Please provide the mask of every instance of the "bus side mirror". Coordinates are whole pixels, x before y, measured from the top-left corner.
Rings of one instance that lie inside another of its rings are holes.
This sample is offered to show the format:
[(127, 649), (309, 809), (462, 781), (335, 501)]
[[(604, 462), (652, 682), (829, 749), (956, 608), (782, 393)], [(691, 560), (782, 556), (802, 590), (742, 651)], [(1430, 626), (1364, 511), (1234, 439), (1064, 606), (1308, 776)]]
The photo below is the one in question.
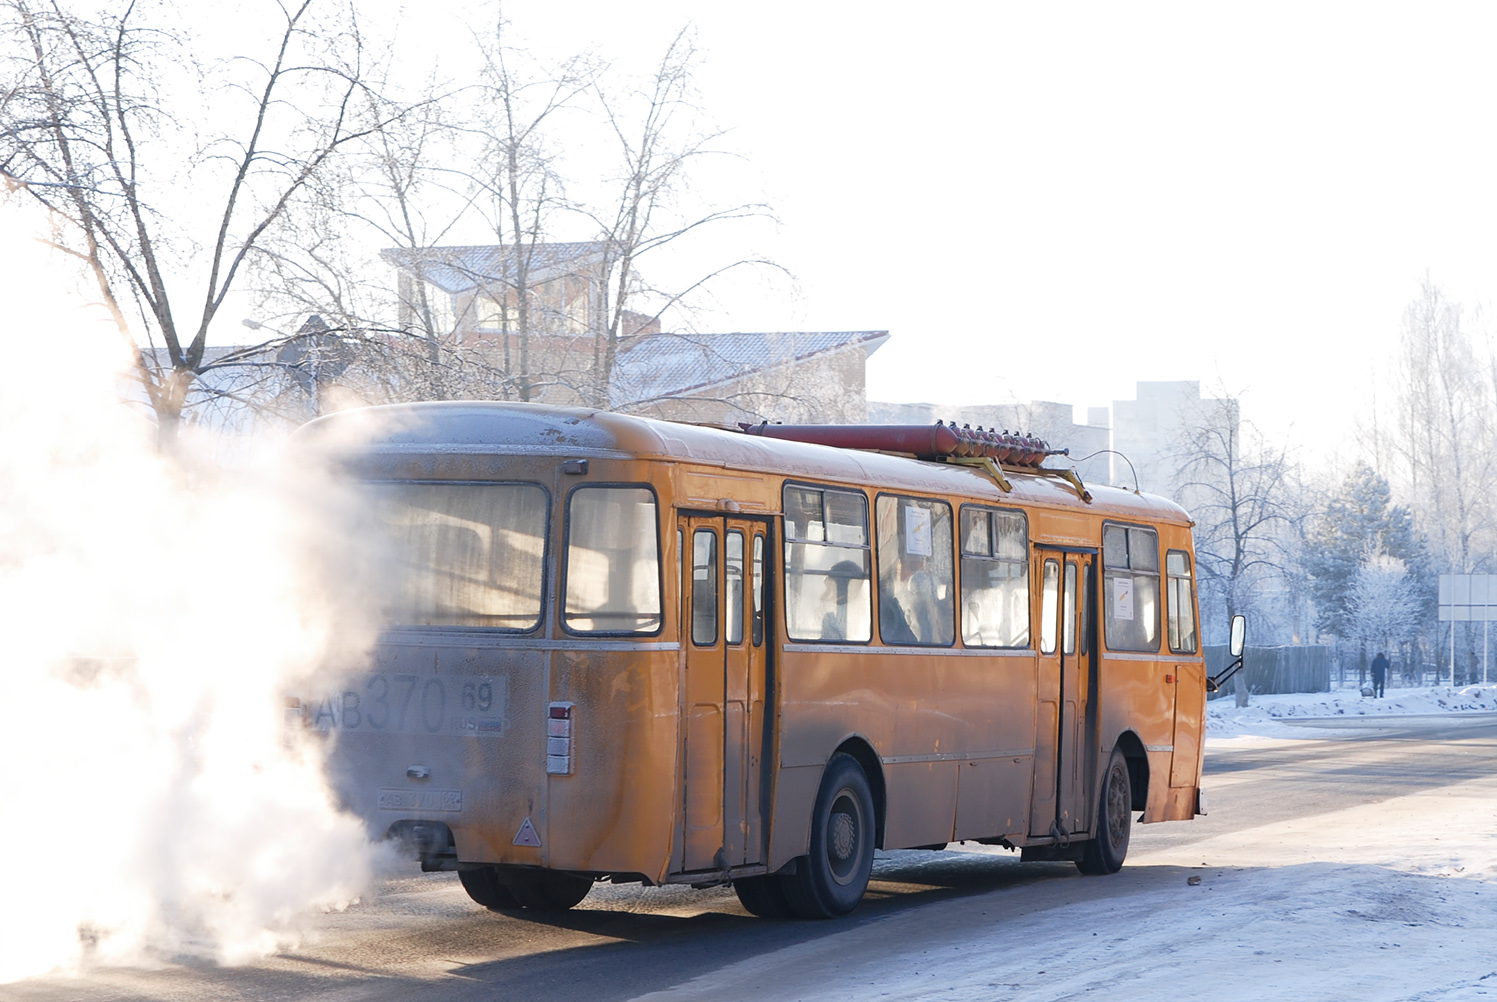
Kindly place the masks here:
[(1232, 619), (1229, 646), (1229, 661), (1227, 667), (1218, 675), (1208, 678), (1206, 684), (1207, 690), (1211, 692), (1219, 691), (1220, 685), (1242, 669), (1244, 661), (1243, 656), (1245, 646), (1246, 618), (1241, 615), (1236, 615)]

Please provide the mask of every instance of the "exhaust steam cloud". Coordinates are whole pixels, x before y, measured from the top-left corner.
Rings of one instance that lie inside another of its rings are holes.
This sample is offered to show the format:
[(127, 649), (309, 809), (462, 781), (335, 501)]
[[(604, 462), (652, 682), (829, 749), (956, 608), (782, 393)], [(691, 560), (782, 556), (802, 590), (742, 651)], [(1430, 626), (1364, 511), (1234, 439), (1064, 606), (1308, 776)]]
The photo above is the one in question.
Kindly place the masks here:
[(353, 902), (372, 881), (375, 859), (360, 822), (338, 811), (323, 779), (316, 743), (287, 745), (283, 697), (330, 665), (348, 667), (371, 638), (371, 625), (339, 587), (330, 545), (306, 512), (330, 505), (337, 493), (310, 472), (265, 455), (226, 471), (162, 457), (143, 407), (122, 403), (132, 351), (74, 261), (46, 245), (52, 227), (20, 194), (0, 195), (0, 300), (6, 307), (0, 338), (6, 362), (0, 369), (0, 752), (5, 771), (0, 822), (0, 900), (0, 982), (98, 964), (157, 962), (186, 955), (240, 963), (294, 941), (309, 915)]

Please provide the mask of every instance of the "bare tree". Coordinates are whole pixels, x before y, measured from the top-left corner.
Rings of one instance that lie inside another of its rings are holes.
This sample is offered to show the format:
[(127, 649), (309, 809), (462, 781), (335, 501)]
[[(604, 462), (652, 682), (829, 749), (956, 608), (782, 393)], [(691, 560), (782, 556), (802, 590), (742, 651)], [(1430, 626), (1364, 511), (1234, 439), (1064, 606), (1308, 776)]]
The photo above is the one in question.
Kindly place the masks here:
[[(604, 242), (602, 317), (590, 394), (595, 403), (606, 404), (621, 338), (634, 334), (625, 321), (632, 316), (659, 317), (663, 311), (682, 303), (712, 281), (737, 268), (755, 266), (783, 270), (768, 260), (750, 256), (723, 263), (678, 289), (666, 290), (646, 286), (640, 271), (641, 259), (703, 228), (728, 221), (769, 215), (767, 204), (742, 203), (696, 215), (678, 212), (693, 163), (705, 157), (722, 154), (715, 144), (723, 133), (701, 127), (695, 117), (693, 76), (699, 55), (689, 27), (676, 34), (647, 84), (620, 97), (613, 93), (604, 77), (593, 86), (618, 152), (620, 170), (615, 179), (616, 197), (608, 207), (590, 211)], [(652, 305), (638, 310), (633, 308), (645, 300)]]
[[(364, 94), (366, 118), (378, 125), (346, 148), (342, 157), (301, 190), (289, 206), (275, 239), (260, 242), (252, 259), (260, 309), (288, 327), (309, 313), (323, 319), (359, 357), (364, 391), (374, 394), (370, 400), (462, 398), (472, 352), (461, 351), (459, 328), (463, 320), (432, 296), (428, 278), (441, 265), (423, 251), (447, 238), (473, 204), (467, 175), (459, 166), (462, 133), (443, 110), (451, 95), (429, 80), (418, 99), (402, 105), (371, 89)], [(395, 315), (391, 316), (387, 270), (390, 263), (379, 256), (380, 247), (398, 260), (401, 270)], [(486, 389), (492, 389), (492, 372), (480, 365)], [(502, 385), (495, 396), (509, 396)]]
[(1203, 583), (1222, 599), (1227, 618), (1254, 610), (1253, 585), (1292, 573), (1287, 540), (1302, 517), (1300, 498), (1287, 448), (1270, 446), (1237, 413), (1236, 400), (1225, 397), (1204, 402), (1198, 421), (1188, 428), (1173, 457), (1177, 468), (1176, 495), (1196, 519), (1195, 542)]
[[(192, 40), (148, 19), (134, 4), (91, 20), (65, 7), (62, 0), (4, 0), (0, 34), (5, 40), (4, 77), (0, 87), (0, 171), (25, 184), (26, 192), (74, 225), (79, 237), (64, 247), (87, 262), (123, 331), (129, 306), (146, 334), (139, 355), (139, 380), (156, 415), (162, 444), (174, 442), (190, 392), (207, 371), (236, 361), (208, 358), (209, 330), (239, 278), (248, 255), (281, 220), (289, 203), (347, 147), (378, 127), (364, 115), (364, 53), (356, 22), (318, 22), (310, 0), (288, 7), (266, 5), (280, 18), (275, 40), (263, 57), (242, 56), (199, 69), (216, 85), (211, 116), (198, 123), (183, 122), (182, 109), (168, 107), (163, 80), (182, 66), (194, 66)], [(200, 206), (205, 217), (190, 217), (172, 203)]]
[[(369, 90), (366, 118), (376, 124), (335, 164), (301, 189), (279, 240), (258, 246), (281, 323), (290, 328), (298, 313), (316, 313), (343, 337), (358, 341), (362, 364), (351, 367), (347, 382), (362, 374), (361, 392), (613, 404), (614, 367), (621, 341), (657, 323), (663, 309), (689, 309), (715, 277), (758, 259), (733, 261), (666, 293), (642, 281), (639, 261), (707, 225), (766, 213), (756, 202), (697, 212), (686, 188), (694, 162), (716, 152), (718, 133), (699, 129), (690, 96), (696, 54), (685, 31), (675, 38), (647, 87), (617, 99), (605, 71), (587, 54), (545, 65), (511, 44), (509, 24), (501, 20), (491, 34), (474, 36), (484, 69), (477, 80), (457, 88), (429, 84), (421, 99), (400, 110)], [(393, 319), (364, 295), (368, 274), (384, 273), (347, 250), (372, 241), (383, 245), (384, 264), (398, 268), (398, 316)], [(618, 148), (623, 169), (609, 181), (578, 174), (563, 155), (575, 145)], [(442, 246), (476, 231), (498, 240), (486, 246)], [(568, 189), (601, 190), (604, 210), (572, 198)], [(752, 391), (758, 412), (787, 386)], [(611, 144), (585, 132), (590, 105)], [(581, 220), (595, 239), (567, 242)], [(423, 343), (424, 358), (399, 343), (402, 337)], [(406, 367), (378, 374), (379, 364)]]
[[(571, 317), (537, 317), (534, 284), (538, 253), (552, 231), (552, 219), (559, 210), (574, 208), (567, 200), (556, 147), (547, 130), (555, 116), (571, 108), (595, 80), (598, 69), (588, 54), (574, 56), (553, 67), (530, 66), (527, 73), (518, 65), (528, 57), (507, 43), (509, 25), (501, 17), (491, 37), (482, 41), (484, 60), (478, 128), (486, 140), (473, 177), (491, 231), (499, 237), (502, 254), (496, 273), (484, 277), (484, 292), (500, 305), (503, 369), (514, 374), (520, 400), (530, 400), (535, 390), (530, 338), (539, 318), (542, 333), (566, 333)], [(518, 358), (511, 358), (511, 330), (515, 335)], [(567, 277), (584, 284), (591, 278), (586, 273)], [(589, 312), (598, 308), (591, 295), (585, 298)]]
[(1374, 426), (1372, 446), (1406, 491), (1418, 521), (1443, 567), (1458, 574), (1490, 568), (1497, 545), (1497, 378), (1497, 358), (1481, 356), (1464, 327), (1461, 305), (1453, 302), (1426, 276), (1418, 298), (1405, 310), (1395, 389), (1396, 422)]

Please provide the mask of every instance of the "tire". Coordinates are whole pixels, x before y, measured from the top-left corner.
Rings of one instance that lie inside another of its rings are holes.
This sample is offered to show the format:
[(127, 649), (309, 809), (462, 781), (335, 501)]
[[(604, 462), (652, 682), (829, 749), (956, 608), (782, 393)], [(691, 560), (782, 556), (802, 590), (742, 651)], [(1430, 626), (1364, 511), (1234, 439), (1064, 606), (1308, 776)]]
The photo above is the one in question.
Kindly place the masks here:
[(491, 865), (480, 869), (467, 869), (458, 871), (459, 878), (464, 889), (475, 902), (493, 911), (510, 911), (520, 909), (521, 905), (507, 886), (499, 881), (497, 869)]
[(1083, 855), (1076, 865), (1084, 875), (1104, 875), (1117, 872), (1123, 865), (1130, 841), (1132, 817), (1132, 794), (1130, 777), (1126, 758), (1119, 749), (1115, 748), (1110, 758), (1103, 780), (1096, 826), (1096, 837), (1085, 843)]
[(787, 898), (784, 886), (785, 877), (767, 875), (734, 879), (732, 886), (744, 908), (753, 915), (764, 918), (784, 918), (794, 914)]
[(545, 911), (562, 911), (572, 908), (586, 897), (594, 883), (593, 878), (584, 875), (561, 871), (526, 869), (516, 869), (509, 876), (509, 889), (515, 899), (526, 908)]
[(873, 801), (866, 776), (856, 760), (845, 754), (835, 754), (827, 765), (813, 811), (809, 854), (801, 859), (795, 875), (783, 879), (785, 896), (793, 913), (804, 918), (832, 918), (850, 913), (862, 900), (871, 874), (876, 828)]

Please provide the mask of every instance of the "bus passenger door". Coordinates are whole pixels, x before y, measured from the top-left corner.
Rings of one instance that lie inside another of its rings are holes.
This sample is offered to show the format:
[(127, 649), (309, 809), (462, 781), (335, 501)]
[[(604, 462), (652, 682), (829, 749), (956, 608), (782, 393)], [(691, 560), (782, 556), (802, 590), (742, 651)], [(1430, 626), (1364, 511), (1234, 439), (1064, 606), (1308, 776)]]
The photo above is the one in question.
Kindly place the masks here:
[(683, 644), (686, 650), (683, 809), (683, 871), (719, 870), (762, 861), (763, 830), (760, 803), (765, 703), (765, 573), (769, 550), (767, 524), (741, 518), (683, 517), (680, 523), (685, 552), (685, 586), (682, 590)]
[(1091, 666), (1094, 658), (1092, 632), (1093, 558), (1092, 554), (1067, 554), (1062, 580), (1061, 673), (1061, 767), (1059, 771), (1059, 809), (1061, 822), (1067, 832), (1091, 832), (1091, 777), (1096, 759), (1093, 747), (1094, 719)]
[(1090, 732), (1087, 726), (1091, 659), (1090, 618), (1086, 597), (1092, 565), (1092, 555), (1037, 550), (1034, 578), (1040, 585), (1035, 734), (1035, 759), (1029, 835), (1037, 837), (1070, 835), (1086, 827)]

